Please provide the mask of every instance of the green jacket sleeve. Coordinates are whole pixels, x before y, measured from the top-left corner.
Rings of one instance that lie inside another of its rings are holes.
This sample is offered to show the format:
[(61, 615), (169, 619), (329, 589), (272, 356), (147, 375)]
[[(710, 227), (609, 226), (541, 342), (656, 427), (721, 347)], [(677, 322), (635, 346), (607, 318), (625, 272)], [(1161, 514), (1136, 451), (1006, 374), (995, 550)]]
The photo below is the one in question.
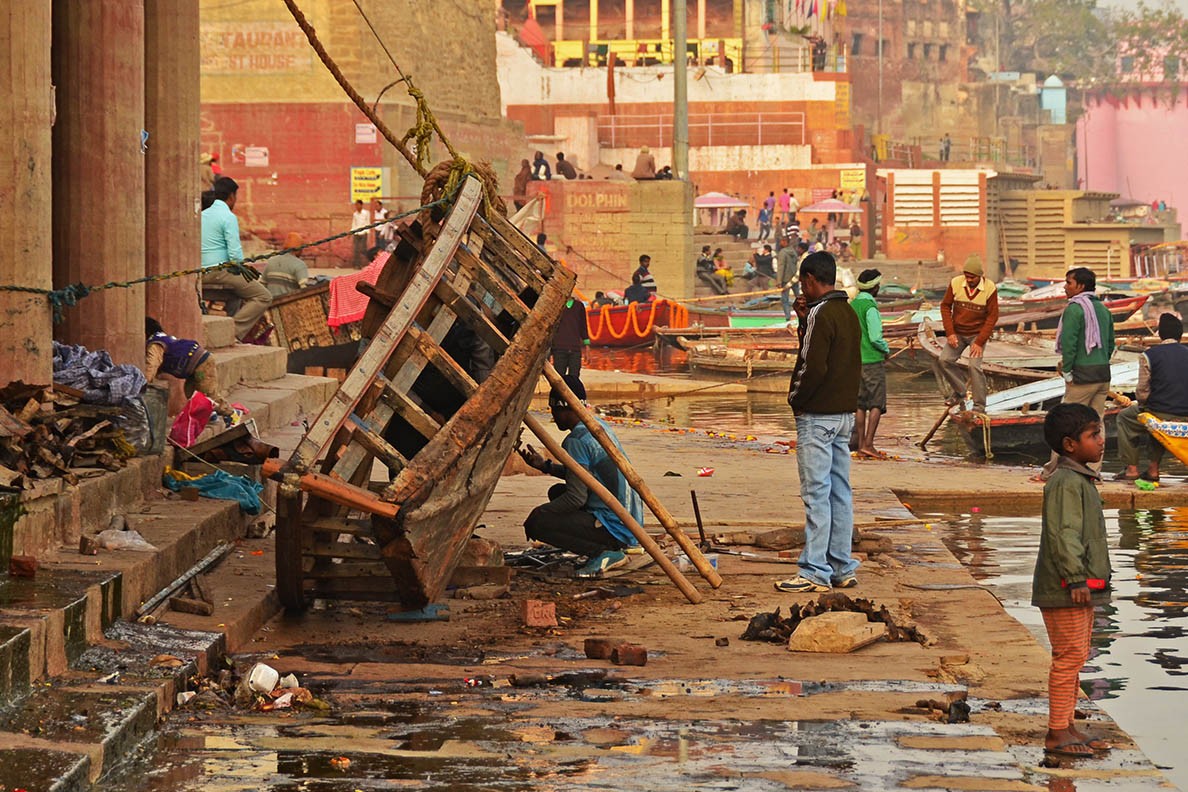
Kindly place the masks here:
[(1072, 487), (1064, 486), (1046, 496), (1044, 505), (1047, 534), (1045, 538), (1050, 560), (1059, 577), (1070, 585), (1087, 579), (1084, 565), (1085, 549), (1082, 538), (1086, 516), (1083, 512), (1081, 495)]
[(872, 306), (867, 309), (866, 323), (870, 344), (877, 350), (887, 356), (890, 352), (889, 345), (883, 336), (883, 330), (881, 316), (877, 306)]
[(1079, 356), (1083, 352), (1084, 314), (1080, 305), (1071, 302), (1063, 313), (1060, 337), (1062, 360), (1062, 371), (1066, 378), (1071, 375)]

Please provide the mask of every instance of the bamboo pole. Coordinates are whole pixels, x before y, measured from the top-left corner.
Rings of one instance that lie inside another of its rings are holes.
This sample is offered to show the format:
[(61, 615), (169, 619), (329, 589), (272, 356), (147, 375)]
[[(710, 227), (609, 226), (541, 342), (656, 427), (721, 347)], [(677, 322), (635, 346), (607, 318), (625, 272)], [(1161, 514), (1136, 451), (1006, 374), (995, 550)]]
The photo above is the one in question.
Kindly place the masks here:
[(663, 552), (659, 546), (618, 500), (587, 470), (574, 460), (550, 434), (533, 415), (525, 415), (524, 424), (537, 436), (548, 451), (562, 464), (572, 472), (619, 517), (636, 538), (645, 551), (652, 557), (670, 579), (692, 604), (700, 604), (702, 599), (701, 595)]
[(702, 576), (714, 589), (721, 588), (722, 578), (703, 555), (696, 545), (678, 525), (674, 517), (658, 499), (644, 480), (613, 441), (588, 407), (579, 400), (550, 362), (545, 362), (544, 375), (554, 389), (561, 394), (623, 474), (630, 486), (636, 490), (670, 536), (674, 539)]

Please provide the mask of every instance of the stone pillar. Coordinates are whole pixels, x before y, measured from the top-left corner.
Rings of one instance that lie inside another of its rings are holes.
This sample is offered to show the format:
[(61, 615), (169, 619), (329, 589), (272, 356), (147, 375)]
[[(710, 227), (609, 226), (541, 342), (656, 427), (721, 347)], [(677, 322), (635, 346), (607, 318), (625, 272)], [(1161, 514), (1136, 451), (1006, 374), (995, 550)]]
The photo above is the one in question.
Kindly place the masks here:
[[(0, 165), (0, 284), (52, 289), (52, 211), (51, 128), (53, 108), (50, 55), (51, 31), (51, 0), (0, 0), (0, 47), (6, 68), (0, 72)], [(52, 380), (52, 335), (49, 304), (44, 295), (0, 292), (0, 386), (19, 380), (32, 384), (49, 384)]]
[[(53, 132), (53, 275), (56, 288), (77, 282), (90, 286), (142, 277), (145, 271), (145, 167), (140, 138), (144, 125), (144, 0), (105, 0), (101, 2), (53, 1), (52, 67), (57, 93), (57, 117)], [(59, 340), (109, 352), (116, 363), (144, 363), (144, 286), (109, 289), (89, 296), (65, 311), (65, 321), (56, 327)]]
[[(198, 266), (200, 258), (200, 218), (198, 211), (200, 191), (199, 162), (200, 89), (199, 14), (198, 0), (145, 0), (145, 128), (150, 134), (145, 163), (145, 270), (149, 276)], [(186, 276), (147, 285), (146, 311), (175, 336), (203, 341), (202, 319), (197, 296), (197, 276)]]

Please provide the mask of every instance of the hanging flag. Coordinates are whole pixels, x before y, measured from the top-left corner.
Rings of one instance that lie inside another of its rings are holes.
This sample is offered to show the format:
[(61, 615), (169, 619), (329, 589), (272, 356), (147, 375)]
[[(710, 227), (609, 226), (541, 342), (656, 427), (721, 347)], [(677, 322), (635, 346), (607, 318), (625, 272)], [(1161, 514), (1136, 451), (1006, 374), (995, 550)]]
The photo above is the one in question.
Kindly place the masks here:
[(835, 11), (835, 15), (839, 17), (847, 17), (847, 9), (846, 5), (845, 0), (838, 0), (838, 2)]
[(812, 0), (810, 8), (808, 14), (809, 17), (818, 15), (818, 0)]

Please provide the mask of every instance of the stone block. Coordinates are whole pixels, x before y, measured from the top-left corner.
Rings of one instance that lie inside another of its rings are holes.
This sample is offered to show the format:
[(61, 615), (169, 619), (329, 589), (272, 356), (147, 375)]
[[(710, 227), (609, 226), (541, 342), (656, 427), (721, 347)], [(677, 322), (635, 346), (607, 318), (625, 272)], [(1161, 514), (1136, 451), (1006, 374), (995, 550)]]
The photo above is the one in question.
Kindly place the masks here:
[(504, 562), (502, 547), (498, 542), (473, 536), (468, 542), (462, 553), (458, 562), (459, 567), (475, 567), (502, 566)]
[(555, 603), (536, 600), (524, 600), (521, 604), (521, 614), (524, 625), (528, 627), (540, 627), (544, 628), (557, 626), (556, 610)]
[(795, 651), (833, 653), (848, 653), (879, 640), (886, 633), (886, 625), (880, 622), (869, 622), (865, 614), (852, 612), (830, 612), (804, 619), (789, 639), (788, 650)]
[(610, 660), (617, 665), (645, 666), (648, 658), (648, 653), (646, 648), (640, 645), (624, 643), (617, 646), (612, 650)]

